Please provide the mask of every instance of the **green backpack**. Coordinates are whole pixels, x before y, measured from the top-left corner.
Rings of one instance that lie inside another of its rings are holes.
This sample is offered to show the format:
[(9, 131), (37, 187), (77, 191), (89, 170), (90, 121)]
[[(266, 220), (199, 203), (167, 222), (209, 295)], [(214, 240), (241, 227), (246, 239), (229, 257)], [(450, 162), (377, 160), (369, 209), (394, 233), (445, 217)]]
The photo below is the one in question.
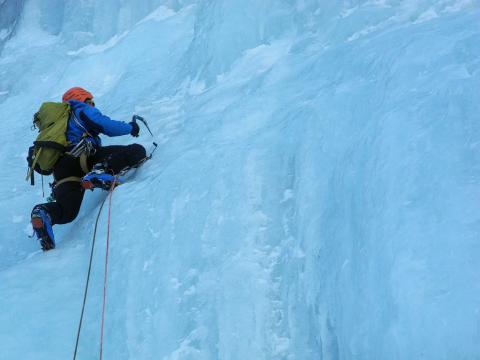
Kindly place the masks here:
[(33, 127), (39, 129), (39, 133), (37, 137), (29, 151), (29, 155), (27, 159), (29, 163), (29, 171), (26, 180), (31, 177), (33, 185), (33, 172), (34, 170), (43, 175), (50, 175), (53, 171), (53, 167), (64, 153), (69, 143), (66, 137), (67, 124), (71, 113), (70, 105), (67, 103), (45, 102), (41, 106), (38, 112), (34, 114)]

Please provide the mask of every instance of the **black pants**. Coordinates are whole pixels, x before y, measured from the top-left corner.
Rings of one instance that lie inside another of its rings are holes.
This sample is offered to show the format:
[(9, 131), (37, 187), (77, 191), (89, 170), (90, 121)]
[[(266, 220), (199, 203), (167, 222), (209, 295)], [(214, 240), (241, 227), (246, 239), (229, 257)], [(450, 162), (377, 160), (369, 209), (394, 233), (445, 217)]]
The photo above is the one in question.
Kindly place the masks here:
[[(79, 212), (85, 191), (81, 186), (79, 182), (73, 181), (62, 183), (54, 189), (55, 202), (40, 204), (50, 214), (53, 224), (65, 224), (74, 220)], [(117, 173), (127, 166), (134, 166), (147, 156), (144, 146), (137, 144), (132, 144), (125, 146), (108, 146), (99, 148), (94, 155), (88, 158), (88, 165), (90, 169), (97, 163), (105, 162), (110, 170)], [(55, 180), (58, 181), (70, 176), (81, 177), (85, 175), (80, 166), (79, 159), (64, 155), (55, 166), (54, 173)]]

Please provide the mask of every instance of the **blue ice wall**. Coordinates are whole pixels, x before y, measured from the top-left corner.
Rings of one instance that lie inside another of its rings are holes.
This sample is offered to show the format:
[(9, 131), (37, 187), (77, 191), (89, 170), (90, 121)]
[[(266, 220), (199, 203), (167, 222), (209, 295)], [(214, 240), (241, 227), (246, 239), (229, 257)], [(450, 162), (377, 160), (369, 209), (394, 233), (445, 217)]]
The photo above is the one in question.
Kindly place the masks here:
[[(43, 201), (41, 187), (24, 183), (26, 151), (35, 134), (29, 130), (31, 117), (43, 100), (57, 101), (70, 86), (84, 86), (93, 92), (100, 110), (123, 121), (136, 112), (149, 120), (155, 139), (144, 128), (138, 141), (149, 148), (153, 139), (160, 145), (155, 157), (113, 193), (104, 357), (121, 359), (479, 359), (480, 276), (476, 260), (480, 252), (479, 79), (480, 32), (479, 1), (301, 1), (144, 1), (133, 4), (115, 0), (73, 2), (26, 0), (14, 35), (6, 43), (0, 57), (0, 112), (2, 121), (0, 161), (5, 168), (0, 187), (0, 296), (0, 316), (0, 359), (68, 359), (73, 353), (95, 217), (105, 193), (87, 193), (79, 217), (71, 224), (55, 227), (58, 249), (42, 254), (36, 241), (28, 239), (30, 207)], [(80, 344), (79, 358), (98, 358), (107, 213), (101, 217), (93, 273)], [(106, 143), (130, 144), (132, 138), (106, 139)]]
[(19, 1), (13, 0), (7, 1), (5, 0), (0, 2), (0, 52), (1, 52), (3, 45), (14, 33), (17, 25), (21, 16), (22, 11), (23, 7), (23, 1)]

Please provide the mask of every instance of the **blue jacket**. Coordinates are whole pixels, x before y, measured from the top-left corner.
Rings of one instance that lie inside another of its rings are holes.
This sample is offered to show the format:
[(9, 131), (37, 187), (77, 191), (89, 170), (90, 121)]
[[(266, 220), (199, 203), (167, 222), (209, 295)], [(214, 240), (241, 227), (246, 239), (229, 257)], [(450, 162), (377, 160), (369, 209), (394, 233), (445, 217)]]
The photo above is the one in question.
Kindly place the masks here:
[(132, 130), (132, 125), (118, 120), (113, 120), (107, 116), (104, 115), (96, 108), (83, 102), (71, 100), (69, 102), (73, 113), (69, 120), (66, 135), (67, 139), (73, 146), (79, 143), (86, 133), (88, 133), (87, 138), (97, 147), (101, 146), (101, 140), (98, 134), (104, 134), (108, 136), (118, 136), (130, 134)]

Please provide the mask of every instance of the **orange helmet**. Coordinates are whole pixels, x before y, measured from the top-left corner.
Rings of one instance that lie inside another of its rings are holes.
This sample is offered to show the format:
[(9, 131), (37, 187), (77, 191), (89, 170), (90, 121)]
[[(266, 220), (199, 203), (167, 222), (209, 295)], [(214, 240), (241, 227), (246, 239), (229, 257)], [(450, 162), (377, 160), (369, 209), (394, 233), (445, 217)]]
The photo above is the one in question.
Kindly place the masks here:
[(73, 87), (65, 92), (63, 95), (62, 100), (64, 102), (71, 100), (77, 100), (83, 102), (88, 99), (93, 99), (93, 95), (91, 93), (84, 89), (80, 87)]

